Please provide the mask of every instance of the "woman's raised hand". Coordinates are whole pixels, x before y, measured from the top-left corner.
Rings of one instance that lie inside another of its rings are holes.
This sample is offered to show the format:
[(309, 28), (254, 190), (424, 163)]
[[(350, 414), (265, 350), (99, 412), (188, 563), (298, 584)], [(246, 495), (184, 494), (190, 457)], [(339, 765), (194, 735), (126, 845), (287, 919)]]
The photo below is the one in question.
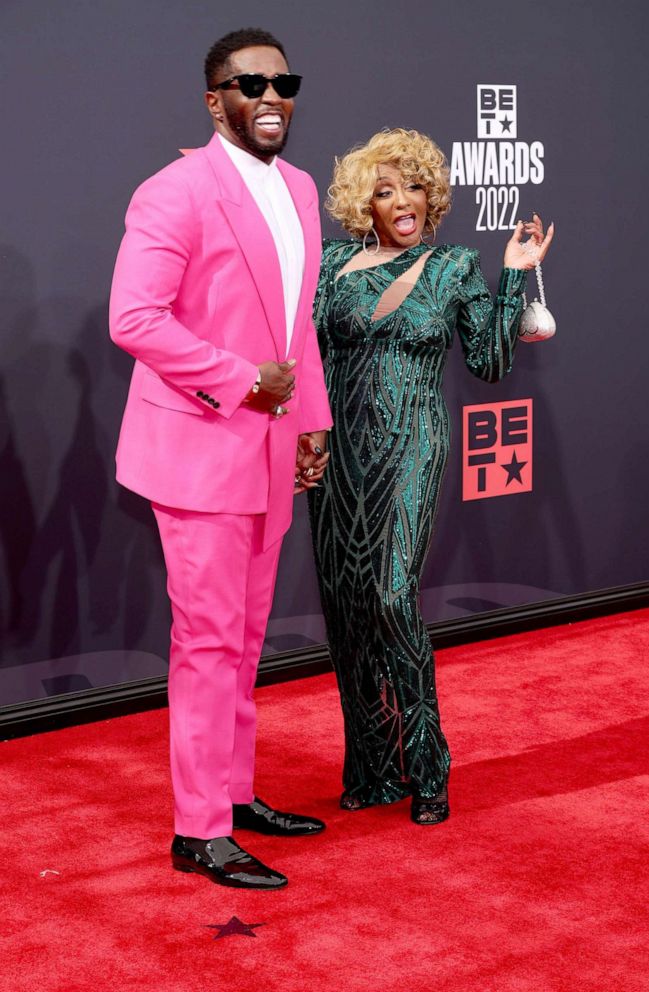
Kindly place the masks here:
[[(545, 236), (541, 218), (537, 213), (533, 213), (532, 220), (527, 222), (519, 221), (511, 238), (506, 245), (504, 256), (504, 267), (530, 270), (543, 260), (548, 250), (554, 234), (554, 223), (551, 223)], [(527, 240), (522, 240), (527, 235)]]

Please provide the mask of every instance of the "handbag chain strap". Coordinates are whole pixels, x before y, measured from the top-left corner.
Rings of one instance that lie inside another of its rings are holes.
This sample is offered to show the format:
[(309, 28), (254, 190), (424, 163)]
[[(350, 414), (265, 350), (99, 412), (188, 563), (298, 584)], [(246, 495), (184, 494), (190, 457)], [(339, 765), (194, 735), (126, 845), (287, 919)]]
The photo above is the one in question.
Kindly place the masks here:
[[(543, 278), (540, 261), (535, 264), (535, 271), (539, 293), (540, 303), (546, 308), (546, 302)], [(523, 299), (524, 307), (528, 307), (527, 298), (525, 293), (523, 293)]]

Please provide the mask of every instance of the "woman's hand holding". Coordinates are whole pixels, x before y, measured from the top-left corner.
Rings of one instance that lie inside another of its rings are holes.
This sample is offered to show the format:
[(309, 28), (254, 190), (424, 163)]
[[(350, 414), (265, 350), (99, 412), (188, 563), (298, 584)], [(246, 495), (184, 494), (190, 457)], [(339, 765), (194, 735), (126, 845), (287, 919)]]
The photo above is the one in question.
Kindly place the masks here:
[[(506, 245), (503, 266), (510, 268), (529, 270), (543, 260), (548, 250), (554, 234), (554, 224), (551, 223), (546, 235), (544, 235), (542, 220), (538, 214), (533, 213), (531, 221), (527, 222), (519, 221), (511, 238)], [(527, 240), (523, 241), (525, 235), (529, 236)]]
[(321, 431), (299, 435), (298, 441), (296, 462), (294, 495), (301, 493), (307, 489), (317, 487), (331, 455), (326, 451), (327, 431)]

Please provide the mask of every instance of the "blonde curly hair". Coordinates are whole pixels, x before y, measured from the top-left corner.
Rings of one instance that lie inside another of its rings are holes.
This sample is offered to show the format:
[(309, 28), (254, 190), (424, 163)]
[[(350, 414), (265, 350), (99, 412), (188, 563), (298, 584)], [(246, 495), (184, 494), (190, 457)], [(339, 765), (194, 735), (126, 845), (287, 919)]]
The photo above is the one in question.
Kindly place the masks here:
[(333, 177), (325, 205), (327, 212), (353, 236), (362, 237), (372, 228), (371, 202), (378, 177), (378, 165), (393, 165), (405, 180), (418, 182), (426, 191), (428, 203), (425, 231), (434, 232), (450, 209), (451, 199), (448, 163), (441, 149), (428, 137), (415, 130), (395, 128), (382, 130), (369, 139), (367, 143), (355, 147), (341, 158), (336, 157)]

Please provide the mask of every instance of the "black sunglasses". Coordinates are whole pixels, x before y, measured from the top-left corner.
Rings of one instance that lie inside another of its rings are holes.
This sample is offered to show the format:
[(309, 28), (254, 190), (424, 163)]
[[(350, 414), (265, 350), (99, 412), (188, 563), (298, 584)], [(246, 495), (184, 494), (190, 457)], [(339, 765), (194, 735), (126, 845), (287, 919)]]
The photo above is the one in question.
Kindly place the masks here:
[(270, 83), (280, 98), (287, 99), (295, 97), (300, 87), (302, 76), (294, 73), (284, 73), (269, 77), (256, 73), (245, 73), (236, 75), (210, 88), (212, 92), (221, 89), (239, 88), (244, 97), (251, 99), (260, 98), (265, 92)]

